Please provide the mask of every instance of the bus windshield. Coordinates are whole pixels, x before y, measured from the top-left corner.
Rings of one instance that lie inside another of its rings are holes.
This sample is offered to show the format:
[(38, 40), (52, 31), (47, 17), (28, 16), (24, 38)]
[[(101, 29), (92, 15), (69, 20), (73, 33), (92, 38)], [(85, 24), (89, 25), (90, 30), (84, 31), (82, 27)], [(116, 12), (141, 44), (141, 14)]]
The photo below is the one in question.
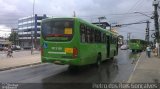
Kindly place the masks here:
[(45, 39), (43, 40), (52, 41), (70, 41), (72, 39), (73, 35), (73, 20), (50, 20), (48, 21), (42, 22), (42, 29), (41, 33), (42, 31), (42, 37)]

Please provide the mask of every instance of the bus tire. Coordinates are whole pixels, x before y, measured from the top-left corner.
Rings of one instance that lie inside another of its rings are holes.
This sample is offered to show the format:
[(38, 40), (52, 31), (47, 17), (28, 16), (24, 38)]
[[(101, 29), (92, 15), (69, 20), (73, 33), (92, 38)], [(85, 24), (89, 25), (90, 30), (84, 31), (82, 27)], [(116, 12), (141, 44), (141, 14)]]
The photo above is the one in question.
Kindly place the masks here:
[(97, 67), (100, 67), (101, 63), (101, 56), (102, 55), (98, 54), (96, 64)]

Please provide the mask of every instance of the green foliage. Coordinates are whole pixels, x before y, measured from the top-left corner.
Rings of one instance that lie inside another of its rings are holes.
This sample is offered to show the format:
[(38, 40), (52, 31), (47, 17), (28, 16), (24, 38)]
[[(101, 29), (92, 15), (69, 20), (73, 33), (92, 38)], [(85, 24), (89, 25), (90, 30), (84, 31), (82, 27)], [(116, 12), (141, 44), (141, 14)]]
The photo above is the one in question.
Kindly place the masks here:
[(16, 32), (11, 32), (10, 36), (9, 37), (9, 41), (13, 42), (11, 43), (15, 45), (18, 40), (18, 33)]

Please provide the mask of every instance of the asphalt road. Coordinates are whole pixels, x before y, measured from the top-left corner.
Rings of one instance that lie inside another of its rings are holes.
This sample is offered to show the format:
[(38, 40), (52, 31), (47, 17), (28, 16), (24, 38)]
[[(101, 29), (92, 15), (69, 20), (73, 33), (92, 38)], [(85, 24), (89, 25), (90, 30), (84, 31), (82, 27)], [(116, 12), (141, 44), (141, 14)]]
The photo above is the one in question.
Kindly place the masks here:
[[(1, 86), (9, 86), (5, 84), (8, 83), (23, 83), (23, 89), (32, 89), (30, 88), (39, 89), (46, 89), (48, 88), (44, 88), (44, 84), (55, 85), (59, 84), (62, 88), (60, 89), (66, 89), (65, 85), (64, 84), (68, 83), (70, 84), (75, 83), (79, 85), (79, 84), (83, 84), (99, 83), (103, 83), (124, 82), (124, 83), (128, 81), (129, 78), (140, 55), (140, 53), (136, 54), (131, 53), (131, 51), (129, 50), (119, 50), (119, 55), (112, 60), (109, 60), (102, 63), (102, 65), (98, 68), (93, 65), (89, 66), (85, 66), (81, 68), (77, 71), (71, 71), (69, 70), (67, 65), (62, 65), (48, 64), (48, 63), (31, 66), (20, 68), (5, 71), (1, 71), (0, 74), (0, 82), (4, 84)], [(35, 85), (39, 86), (37, 87), (39, 88), (35, 88)], [(72, 85), (68, 87), (73, 87)], [(22, 87), (20, 88), (17, 89), (21, 89)], [(56, 89), (58, 87), (54, 88)]]

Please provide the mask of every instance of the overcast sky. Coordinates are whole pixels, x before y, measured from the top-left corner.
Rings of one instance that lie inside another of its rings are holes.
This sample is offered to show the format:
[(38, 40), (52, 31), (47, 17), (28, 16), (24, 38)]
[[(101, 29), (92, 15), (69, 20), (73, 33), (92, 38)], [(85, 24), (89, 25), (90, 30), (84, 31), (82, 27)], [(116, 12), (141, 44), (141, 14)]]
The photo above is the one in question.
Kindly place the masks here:
[[(105, 16), (107, 21), (112, 24), (116, 23), (119, 24), (136, 22), (149, 19), (150, 18), (133, 12), (141, 12), (147, 14), (147, 15), (152, 16), (153, 10), (152, 1), (154, 0), (35, 0), (35, 13), (41, 15), (45, 14), (48, 16), (60, 17), (63, 16), (73, 16), (73, 11), (77, 12), (76, 13), (76, 16), (84, 19), (90, 22), (97, 21), (97, 18), (101, 16)], [(0, 0), (0, 27), (0, 32), (1, 32), (0, 36), (4, 36), (10, 28), (17, 27), (18, 22), (18, 18), (25, 17), (33, 14), (33, 0)], [(126, 33), (131, 32), (131, 37), (134, 38), (140, 38), (144, 39), (146, 24), (142, 24), (140, 25), (134, 25), (118, 28), (117, 29), (118, 32), (126, 37)], [(154, 29), (152, 25), (151, 23), (151, 27), (152, 31)], [(2, 32), (3, 29), (3, 34)]]

